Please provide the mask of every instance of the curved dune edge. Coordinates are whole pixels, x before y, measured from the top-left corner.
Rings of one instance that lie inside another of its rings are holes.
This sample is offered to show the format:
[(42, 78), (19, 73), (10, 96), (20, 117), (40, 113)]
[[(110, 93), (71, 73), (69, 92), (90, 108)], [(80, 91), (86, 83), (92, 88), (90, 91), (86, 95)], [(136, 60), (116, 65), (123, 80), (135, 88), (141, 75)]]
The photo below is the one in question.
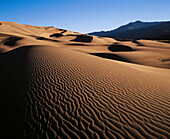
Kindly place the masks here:
[[(135, 66), (122, 62), (117, 62), (78, 52), (64, 48), (48, 46), (25, 46), (0, 55), (0, 60), (1, 70), (0, 68), (1, 77), (0, 81), (2, 86), (1, 98), (6, 98), (1, 100), (2, 114), (3, 118), (1, 120), (4, 126), (3, 131), (4, 135), (8, 136), (26, 138), (113, 138), (170, 138), (170, 89), (170, 81), (169, 70), (142, 66)], [(163, 72), (164, 76), (157, 74)], [(11, 134), (8, 134), (10, 130)]]

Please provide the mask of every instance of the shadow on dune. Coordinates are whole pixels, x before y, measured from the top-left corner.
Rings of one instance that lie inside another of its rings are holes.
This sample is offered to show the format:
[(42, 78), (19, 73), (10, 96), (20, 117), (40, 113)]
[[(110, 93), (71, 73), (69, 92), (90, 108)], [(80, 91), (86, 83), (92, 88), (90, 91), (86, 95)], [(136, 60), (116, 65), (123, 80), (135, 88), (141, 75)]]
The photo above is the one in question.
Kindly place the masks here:
[(14, 50), (1, 54), (0, 55), (0, 66), (1, 64), (0, 73), (0, 101), (1, 116), (0, 121), (0, 131), (2, 132), (0, 136), (2, 137), (9, 138), (17, 138), (19, 139), (24, 137), (24, 133), (22, 128), (24, 123), (25, 107), (26, 107), (25, 98), (25, 74), (26, 76), (25, 71), (27, 60), (27, 54), (29, 50), (26, 46), (23, 50), (23, 48), (18, 48)]
[(115, 52), (128, 51), (135, 51), (129, 46), (116, 44), (112, 44), (114, 45), (110, 45), (108, 48), (109, 50)]
[(160, 40), (157, 42), (169, 43), (170, 43), (170, 40)]
[(46, 40), (56, 42), (60, 42), (57, 40), (55, 40), (42, 37), (38, 37), (35, 39), (42, 40)]
[(89, 54), (93, 55), (104, 58), (115, 60), (126, 62), (130, 62), (126, 60), (122, 57), (115, 54), (107, 53), (91, 53)]
[(163, 59), (162, 62), (166, 62), (170, 61), (170, 59)]
[(136, 40), (132, 40), (132, 44), (133, 43), (137, 44), (137, 46), (144, 46), (144, 45), (140, 43), (140, 42)]
[(68, 31), (66, 30), (62, 30), (61, 34), (62, 33), (64, 33)]
[(55, 33), (53, 34), (52, 34), (48, 37), (54, 37), (59, 38), (57, 37), (62, 37), (64, 35), (61, 33)]
[(77, 36), (79, 35), (73, 34), (68, 34), (65, 36)]
[(114, 38), (115, 40), (124, 42), (128, 41), (132, 41), (132, 39), (128, 39), (118, 38)]
[(65, 45), (69, 45), (74, 46), (74, 45), (79, 46), (87, 46), (89, 45), (78, 43), (70, 43)]
[(70, 40), (72, 41), (81, 42), (85, 42), (90, 43), (93, 39), (93, 37), (92, 36), (84, 35), (74, 35), (77, 36), (76, 39)]
[(17, 42), (18, 41), (24, 38), (11, 36), (9, 37), (3, 41), (3, 44), (9, 46), (15, 46)]
[(28, 58), (28, 54), (31, 48), (36, 47), (42, 47), (38, 45), (27, 45), (29, 46), (25, 46), (0, 54), (0, 66), (1, 64), (0, 73), (0, 108), (1, 112), (0, 125), (0, 130), (1, 132), (0, 137), (5, 137), (6, 139), (10, 138), (15, 139), (21, 139), (26, 138), (25, 133), (26, 128), (25, 123), (29, 118), (28, 116), (26, 119), (26, 114), (28, 110), (27, 107), (28, 91), (27, 84), (27, 78)]

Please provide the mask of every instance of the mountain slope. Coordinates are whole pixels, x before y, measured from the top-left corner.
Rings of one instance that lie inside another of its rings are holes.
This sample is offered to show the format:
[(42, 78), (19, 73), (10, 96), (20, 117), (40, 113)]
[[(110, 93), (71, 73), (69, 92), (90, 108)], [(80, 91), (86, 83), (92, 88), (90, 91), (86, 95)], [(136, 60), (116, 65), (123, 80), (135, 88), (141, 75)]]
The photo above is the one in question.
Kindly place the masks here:
[(165, 40), (170, 39), (170, 22), (147, 22), (135, 21), (137, 22), (132, 22), (126, 25), (120, 27), (114, 30), (103, 32), (104, 31), (99, 32), (89, 33), (91, 35), (102, 36), (106, 37), (110, 37), (120, 39), (158, 39)]

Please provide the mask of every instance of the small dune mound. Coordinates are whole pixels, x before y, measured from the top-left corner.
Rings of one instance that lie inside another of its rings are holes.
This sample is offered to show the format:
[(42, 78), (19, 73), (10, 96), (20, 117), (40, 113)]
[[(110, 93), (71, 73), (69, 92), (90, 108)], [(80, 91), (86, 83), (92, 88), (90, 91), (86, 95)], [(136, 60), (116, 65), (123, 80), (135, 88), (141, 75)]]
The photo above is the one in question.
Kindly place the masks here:
[(113, 52), (117, 51), (115, 52), (122, 51), (132, 51), (134, 50), (130, 47), (125, 45), (114, 44), (112, 45), (111, 45), (107, 48), (111, 51), (115, 51)]
[(85, 42), (90, 43), (93, 39), (93, 37), (92, 36), (84, 35), (77, 35), (76, 39), (75, 39), (71, 41), (81, 42)]
[(22, 39), (24, 38), (11, 36), (9, 37), (3, 41), (3, 44), (6, 45), (11, 46), (15, 46), (17, 41), (21, 40)]
[(62, 37), (64, 35), (61, 33), (55, 33), (53, 34), (52, 34), (48, 37)]

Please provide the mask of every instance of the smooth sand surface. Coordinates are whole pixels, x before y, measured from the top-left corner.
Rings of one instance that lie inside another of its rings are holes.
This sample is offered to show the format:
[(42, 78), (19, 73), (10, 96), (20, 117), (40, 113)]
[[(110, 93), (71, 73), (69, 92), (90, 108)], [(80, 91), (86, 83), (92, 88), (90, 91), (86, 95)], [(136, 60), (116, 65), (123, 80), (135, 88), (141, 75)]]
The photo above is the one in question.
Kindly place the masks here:
[(119, 41), (109, 38), (90, 36), (58, 29), (53, 27), (49, 32), (47, 27), (37, 27), (7, 22), (0, 22), (0, 66), (0, 88), (1, 108), (0, 129), (2, 138), (33, 138), (40, 139), (45, 138), (49, 139), (58, 138), (149, 138), (170, 138), (170, 58), (168, 54), (170, 50), (170, 44), (156, 41), (143, 40), (135, 41)]

